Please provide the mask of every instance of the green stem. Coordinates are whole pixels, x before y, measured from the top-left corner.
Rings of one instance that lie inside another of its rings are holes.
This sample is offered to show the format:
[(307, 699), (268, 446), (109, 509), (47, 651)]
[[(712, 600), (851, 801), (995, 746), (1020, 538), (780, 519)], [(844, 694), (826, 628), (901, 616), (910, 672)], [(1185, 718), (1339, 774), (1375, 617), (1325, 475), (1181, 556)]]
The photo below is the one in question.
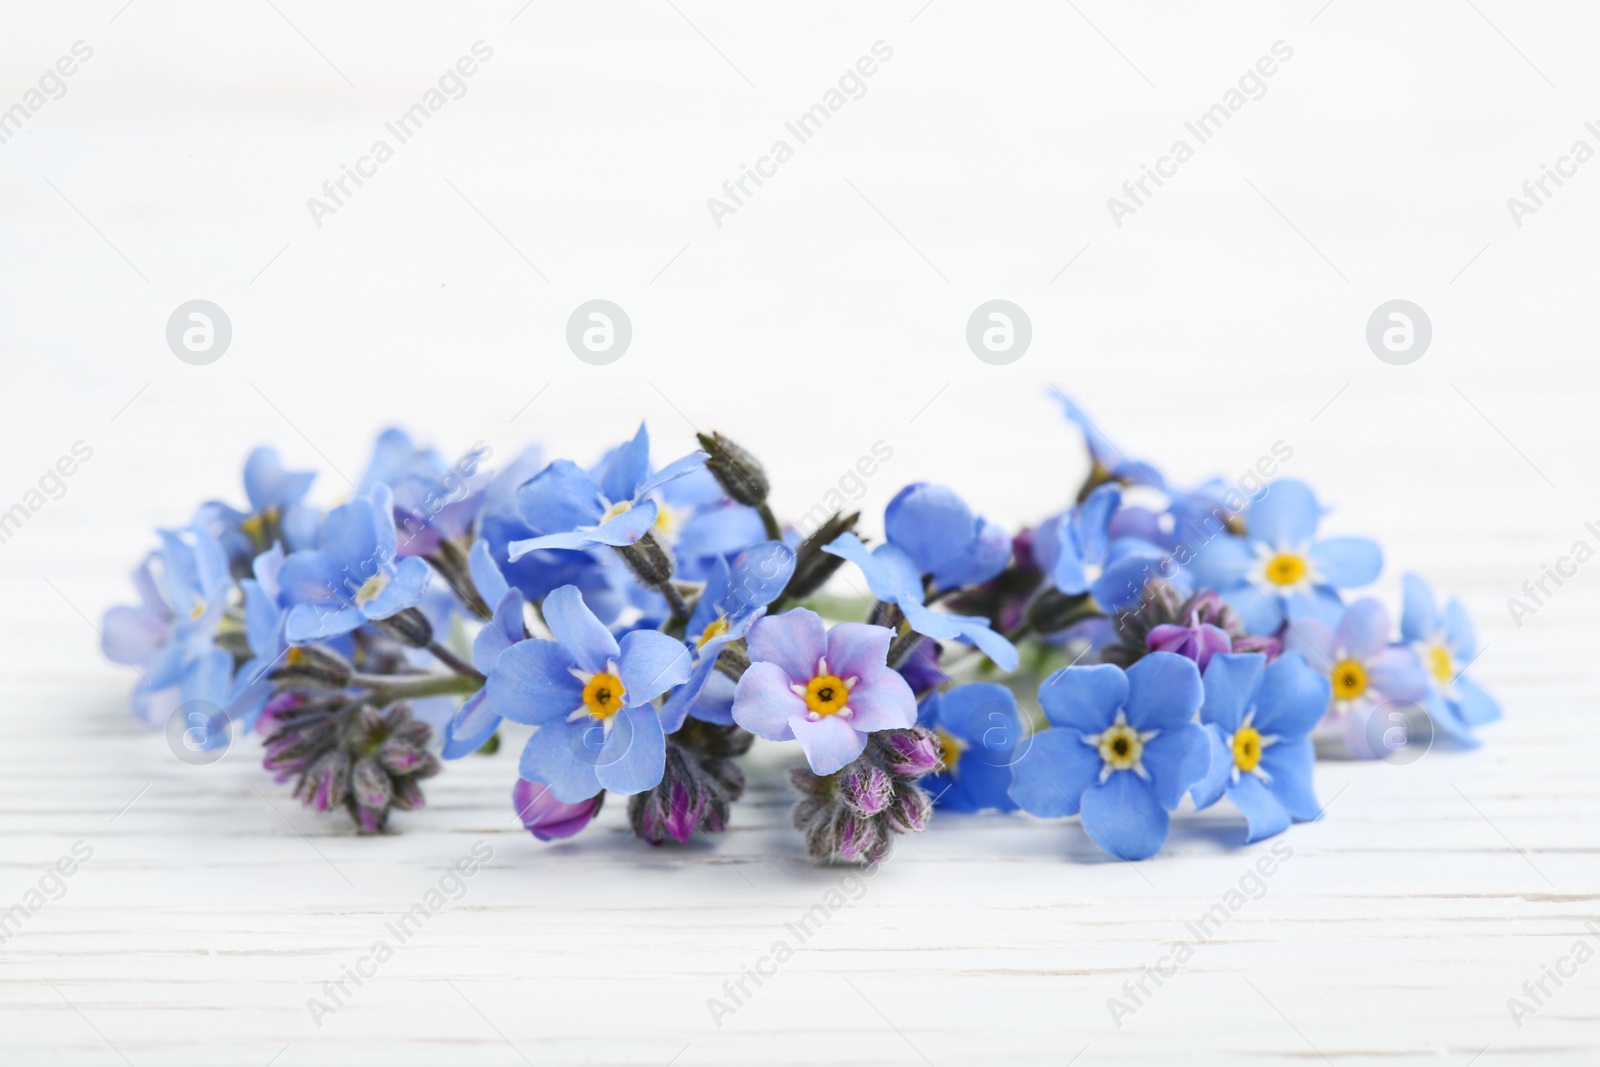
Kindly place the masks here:
[(763, 524), (767, 537), (772, 540), (782, 540), (782, 529), (769, 505), (764, 501), (756, 507)]
[(431, 674), (419, 676), (398, 676), (355, 674), (351, 675), (350, 684), (371, 691), (367, 702), (380, 707), (402, 700), (445, 695), (469, 695), (478, 691), (485, 683), (486, 679), (474, 671), (471, 675), (449, 674)]

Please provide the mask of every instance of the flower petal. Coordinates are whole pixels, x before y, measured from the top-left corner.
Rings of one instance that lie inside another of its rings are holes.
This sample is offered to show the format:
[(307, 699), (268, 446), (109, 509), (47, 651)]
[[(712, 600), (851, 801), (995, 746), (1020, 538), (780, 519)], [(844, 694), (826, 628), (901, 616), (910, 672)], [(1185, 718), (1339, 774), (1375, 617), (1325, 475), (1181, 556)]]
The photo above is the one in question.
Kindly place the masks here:
[(1140, 730), (1158, 729), (1175, 730), (1192, 721), (1204, 700), (1204, 690), (1197, 665), (1192, 660), (1167, 652), (1150, 652), (1127, 669), (1129, 691), (1124, 705), (1129, 724)]
[(1460, 696), (1460, 712), (1463, 719), (1473, 727), (1501, 719), (1502, 713), (1499, 703), (1488, 692), (1466, 677), (1462, 676), (1456, 679), (1455, 686)]
[(592, 800), (569, 805), (556, 799), (544, 783), (519, 778), (513, 789), (513, 806), (526, 829), (538, 840), (549, 841), (571, 837), (588, 825), (599, 811), (600, 802)]
[(1012, 780), (1009, 792), (1011, 797), (1023, 810), (1040, 817), (1057, 817), (1077, 814), (1083, 794), (1096, 780), (1103, 763), (1096, 749), (1084, 742), (1079, 732), (1069, 728), (1047, 730), (1032, 736), (1025, 742), (1023, 750), (1011, 766)]
[(393, 575), (378, 595), (359, 607), (366, 618), (374, 620), (386, 619), (405, 609), (417, 606), (422, 602), (432, 574), (429, 564), (417, 557), (408, 557), (398, 561)]
[(781, 614), (765, 616), (752, 627), (747, 640), (748, 654), (752, 663), (769, 662), (780, 668), (789, 681), (803, 683), (815, 676), (819, 660), (826, 655), (827, 647), (824, 623), (817, 614), (805, 608), (795, 608)]
[(1402, 641), (1413, 643), (1428, 640), (1441, 630), (1441, 622), (1436, 607), (1433, 591), (1426, 581), (1416, 574), (1408, 573), (1402, 576), (1403, 604), (1400, 624)]
[(646, 703), (672, 687), (688, 680), (692, 669), (692, 657), (683, 643), (666, 634), (651, 630), (633, 630), (622, 638), (618, 663), (627, 706), (636, 707)]
[(856, 759), (865, 748), (867, 737), (855, 729), (851, 721), (835, 715), (825, 716), (811, 722), (801, 714), (790, 718), (789, 727), (804, 752), (813, 772), (820, 775), (832, 774)]
[(481, 599), (488, 605), (497, 605), (504, 596), (509, 586), (499, 567), (493, 559), (488, 543), (480, 538), (473, 545), (468, 557), (469, 569), (475, 588)]
[(1093, 785), (1083, 794), (1080, 810), (1085, 831), (1108, 854), (1123, 860), (1142, 860), (1154, 855), (1167, 838), (1169, 819), (1167, 813), (1157, 801), (1149, 787), (1131, 771), (1115, 771), (1104, 783)]
[(1337, 588), (1357, 588), (1374, 582), (1382, 570), (1383, 556), (1380, 546), (1370, 539), (1350, 537), (1323, 539), (1311, 545), (1308, 553), (1316, 574), (1322, 582)]
[(1056, 671), (1041, 684), (1038, 694), (1040, 704), (1049, 722), (1054, 726), (1068, 728), (1090, 734), (1100, 732), (1112, 723), (1118, 709), (1124, 705), (1129, 691), (1128, 678), (1120, 668), (1108, 663), (1088, 666), (1073, 666)]
[(1267, 667), (1256, 697), (1256, 717), (1253, 724), (1261, 733), (1291, 739), (1298, 739), (1309, 735), (1326, 712), (1331, 696), (1331, 684), (1328, 676), (1315, 671), (1299, 653), (1291, 651), (1280, 656)]
[(564, 720), (582, 704), (583, 685), (569, 672), (573, 662), (572, 654), (555, 642), (538, 639), (520, 641), (501, 654), (488, 677), (486, 688), (489, 700), (500, 714), (511, 721), (534, 725)]
[(1266, 657), (1258, 653), (1220, 653), (1212, 656), (1203, 676), (1204, 700), (1200, 716), (1204, 722), (1218, 725), (1225, 734), (1230, 735), (1237, 731), (1246, 713), (1255, 702), (1266, 667)]
[(634, 500), (649, 473), (650, 442), (646, 424), (642, 422), (634, 437), (609, 453), (597, 474), (598, 485), (608, 500), (613, 503)]
[[(916, 699), (908, 683), (896, 670), (883, 669), (869, 676), (863, 676), (851, 693), (848, 702), (852, 714), (848, 721), (859, 732), (867, 733), (890, 729), (907, 729), (915, 724), (917, 712)], [(830, 658), (830, 670), (834, 666)]]
[(894, 635), (892, 630), (882, 626), (859, 623), (838, 623), (828, 631), (826, 639), (826, 655), (829, 671), (840, 678), (860, 677), (870, 678), (886, 670), (886, 657)]
[(570, 724), (563, 720), (549, 723), (535, 732), (525, 746), (519, 764), (519, 773), (522, 778), (545, 782), (553, 796), (564, 803), (574, 803), (594, 797), (601, 789), (595, 768), (600, 748), (592, 742), (599, 740), (600, 729), (588, 720)]
[(1191, 787), (1191, 793), (1197, 811), (1209, 808), (1221, 798), (1227, 787), (1234, 761), (1220, 728), (1214, 724), (1208, 724), (1203, 727), (1208, 735), (1208, 745), (1210, 750), (1208, 771), (1205, 776)]
[(1176, 809), (1184, 793), (1207, 777), (1212, 762), (1211, 731), (1196, 723), (1190, 723), (1175, 730), (1167, 730), (1144, 744), (1142, 762), (1150, 776), (1149, 784), (1158, 802), (1169, 811)]
[(1322, 512), (1311, 489), (1298, 479), (1282, 479), (1272, 483), (1247, 511), (1247, 525), (1250, 537), (1276, 549), (1293, 549), (1305, 544), (1314, 535)]
[(608, 662), (616, 659), (621, 654), (617, 640), (586, 605), (579, 590), (575, 586), (565, 585), (553, 591), (545, 598), (542, 608), (543, 617), (552, 634), (580, 669), (590, 672), (606, 671)]
[(610, 792), (626, 795), (642, 792), (660, 783), (664, 768), (665, 750), (663, 729), (654, 708), (647, 706), (621, 708), (613, 717), (612, 726), (594, 770), (601, 785)]
[(1289, 813), (1263, 783), (1253, 775), (1243, 774), (1227, 791), (1228, 797), (1246, 818), (1247, 826), (1246, 843), (1252, 842), (1276, 835), (1287, 829), (1292, 821)]
[(1381, 651), (1367, 660), (1366, 664), (1369, 686), (1391, 700), (1417, 702), (1424, 699), (1428, 691), (1427, 677), (1414, 650), (1404, 646), (1394, 646)]
[(487, 698), (487, 689), (481, 689), (465, 702), (446, 726), (445, 741), (441, 754), (444, 759), (451, 760), (460, 758), (478, 750), (499, 727), (502, 718)]
[(794, 739), (789, 723), (796, 717), (803, 718), (807, 710), (804, 700), (790, 689), (790, 677), (774, 662), (753, 661), (737, 684), (732, 712), (733, 721), (750, 732), (768, 740), (783, 741)]
[(586, 472), (570, 461), (557, 459), (516, 491), (516, 508), (525, 523), (536, 534), (560, 533), (596, 524), (606, 507), (600, 489)]
[(1315, 760), (1314, 744), (1308, 736), (1295, 739), (1287, 739), (1263, 750), (1260, 766), (1271, 778), (1269, 789), (1296, 822), (1312, 821), (1321, 817), (1322, 808), (1314, 791), (1313, 772)]

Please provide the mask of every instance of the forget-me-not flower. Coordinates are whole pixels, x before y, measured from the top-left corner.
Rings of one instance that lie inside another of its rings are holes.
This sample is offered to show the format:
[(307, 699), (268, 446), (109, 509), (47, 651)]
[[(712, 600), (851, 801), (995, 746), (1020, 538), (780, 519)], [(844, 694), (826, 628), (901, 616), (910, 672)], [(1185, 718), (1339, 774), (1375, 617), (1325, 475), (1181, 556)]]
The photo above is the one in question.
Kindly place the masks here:
[(1408, 574), (1403, 577), (1403, 607), (1400, 626), (1402, 641), (1412, 647), (1424, 670), (1428, 685), (1426, 708), (1434, 724), (1456, 743), (1475, 748), (1479, 743), (1472, 735), (1471, 729), (1502, 717), (1497, 701), (1463, 673), (1478, 655), (1475, 629), (1460, 600), (1452, 597), (1440, 613), (1431, 587), (1418, 575)]

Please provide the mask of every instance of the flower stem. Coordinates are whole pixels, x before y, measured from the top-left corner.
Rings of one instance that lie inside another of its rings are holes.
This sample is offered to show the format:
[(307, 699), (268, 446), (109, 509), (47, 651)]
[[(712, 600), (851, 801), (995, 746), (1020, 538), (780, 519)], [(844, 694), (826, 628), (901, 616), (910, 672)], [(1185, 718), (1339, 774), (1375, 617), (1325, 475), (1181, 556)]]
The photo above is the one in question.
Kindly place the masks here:
[(485, 684), (486, 678), (474, 671), (471, 675), (455, 674), (430, 674), (418, 676), (400, 676), (352, 674), (350, 684), (370, 691), (366, 702), (380, 708), (401, 700), (446, 695), (467, 695), (475, 692)]

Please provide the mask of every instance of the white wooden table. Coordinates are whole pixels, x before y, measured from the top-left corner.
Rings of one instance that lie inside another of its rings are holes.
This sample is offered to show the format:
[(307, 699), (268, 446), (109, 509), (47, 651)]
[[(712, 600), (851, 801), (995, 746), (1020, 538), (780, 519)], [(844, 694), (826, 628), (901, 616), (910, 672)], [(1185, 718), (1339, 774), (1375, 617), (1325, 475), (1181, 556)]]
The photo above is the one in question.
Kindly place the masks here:
[[(82, 38), (95, 54), (1, 151), (1, 510), (81, 439), (95, 456), (0, 549), (0, 915), (78, 843), (93, 855), (0, 946), (0, 1060), (8, 1064), (927, 1063), (1593, 1064), (1600, 1061), (1600, 963), (1586, 963), (1519, 1028), (1507, 1008), (1600, 919), (1594, 563), (1517, 628), (1504, 605), (1600, 519), (1594, 300), (1600, 174), (1582, 169), (1517, 229), (1503, 202), (1583, 136), (1595, 97), (1594, 12), (1575, 4), (1239, 5), (824, 5), (793, 11), (696, 2), (571, 5), (210, 5), (118, 2), (8, 8), (0, 38), (0, 109)], [(1041, 394), (1051, 380), (1077, 395), (1125, 445), (1187, 481), (1242, 472), (1279, 439), (1335, 511), (1329, 529), (1378, 535), (1390, 556), (1382, 593), (1410, 566), (1468, 600), (1488, 648), (1474, 670), (1508, 712), (1476, 753), (1430, 752), (1416, 763), (1319, 765), (1327, 818), (1278, 838), (1294, 852), (1158, 989), (1147, 976), (1274, 844), (1239, 847), (1241, 821), (1223, 808), (1178, 820), (1162, 855), (1139, 865), (1104, 862), (1074, 824), (943, 816), (866, 881), (806, 862), (787, 822), (786, 749), (759, 746), (728, 834), (655, 850), (631, 837), (619, 803), (575, 841), (542, 846), (512, 822), (513, 751), (459, 762), (429, 784), (429, 805), (374, 840), (294, 805), (245, 741), (213, 767), (187, 767), (126, 714), (127, 673), (99, 660), (94, 630), (158, 523), (179, 523), (200, 499), (239, 496), (237, 465), (260, 440), (325, 473), (322, 500), (344, 493), (377, 428), (398, 420), (456, 453), (482, 438), (503, 457), (530, 436), (584, 461), (649, 417), (664, 459), (690, 445), (690, 425), (723, 429), (767, 458), (781, 513), (802, 514), (878, 439), (895, 452), (860, 498), (870, 526), (904, 481), (937, 477), (1012, 525), (1059, 507), (1082, 471), (1076, 441)], [(347, 205), (315, 228), (304, 204), (480, 38), (495, 56)], [(880, 39), (895, 58), (719, 230), (704, 204)], [(1104, 205), (1281, 38), (1295, 58), (1119, 230)], [(1433, 350), (1410, 368), (1378, 363), (1361, 336), (1371, 309), (1394, 296), (1418, 301), (1434, 320)], [(610, 368), (580, 364), (561, 340), (571, 309), (599, 295), (629, 310), (635, 347)], [(1029, 310), (1035, 347), (1009, 368), (980, 364), (962, 338), (970, 309), (999, 295)], [(173, 307), (202, 296), (231, 315), (234, 347), (208, 368), (178, 363), (161, 333)], [(494, 856), (402, 946), (387, 929), (477, 846)], [(319, 1026), (307, 1005), (383, 939), (398, 949)], [(782, 941), (795, 953), (729, 1016), (708, 1008)], [(1153, 995), (1118, 1021), (1107, 1003), (1141, 978)], [(828, 914), (803, 941), (789, 929), (820, 904)]]

